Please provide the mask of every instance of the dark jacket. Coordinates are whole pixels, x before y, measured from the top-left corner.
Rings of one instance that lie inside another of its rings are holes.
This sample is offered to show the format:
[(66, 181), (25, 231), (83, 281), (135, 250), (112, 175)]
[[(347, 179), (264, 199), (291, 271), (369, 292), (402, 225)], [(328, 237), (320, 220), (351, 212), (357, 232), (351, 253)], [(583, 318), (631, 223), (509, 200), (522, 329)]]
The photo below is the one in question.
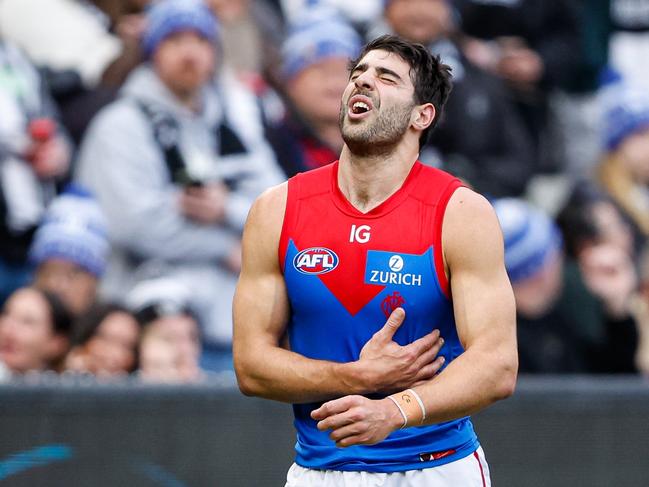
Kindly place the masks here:
[(432, 134), (429, 142), (441, 153), (444, 169), (466, 180), (478, 191), (494, 197), (517, 196), (523, 193), (535, 168), (533, 144), (501, 80), (471, 64), (454, 45), (447, 41), (441, 41), (431, 46), (431, 51), (441, 56), (443, 61), (452, 67), (454, 85), (441, 121)]

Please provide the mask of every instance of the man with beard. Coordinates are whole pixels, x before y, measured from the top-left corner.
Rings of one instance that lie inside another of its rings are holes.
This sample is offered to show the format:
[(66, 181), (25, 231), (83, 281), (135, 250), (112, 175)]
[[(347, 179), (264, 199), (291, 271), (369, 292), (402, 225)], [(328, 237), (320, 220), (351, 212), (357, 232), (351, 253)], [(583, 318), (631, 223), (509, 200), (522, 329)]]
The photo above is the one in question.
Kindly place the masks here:
[(490, 486), (488, 467), (468, 415), (513, 393), (517, 371), (514, 300), (504, 266), (502, 234), (490, 203), (447, 174), (417, 161), (419, 150), (440, 115), (451, 88), (449, 69), (423, 47), (388, 35), (368, 43), (351, 66), (349, 82), (343, 94), (340, 121), (345, 143), (338, 162), (297, 176), (261, 196), (250, 211), (243, 238), (243, 265), (234, 303), (234, 361), (240, 387), (245, 394), (293, 403), (298, 436), (296, 461), (288, 473), (287, 486), (355, 485)]
[(196, 310), (210, 354), (220, 363), (231, 357), (231, 307), (240, 259), (239, 239), (250, 205), (262, 191), (284, 179), (265, 140), (255, 99), (219, 62), (219, 22), (201, 0), (163, 0), (154, 4), (147, 14), (147, 25), (141, 45), (148, 61), (132, 72), (121, 91), (119, 99), (102, 110), (89, 127), (80, 150), (76, 178), (94, 193), (107, 219), (112, 251), (102, 285), (104, 297), (120, 302), (138, 282), (165, 277), (181, 282), (191, 289), (191, 307)]

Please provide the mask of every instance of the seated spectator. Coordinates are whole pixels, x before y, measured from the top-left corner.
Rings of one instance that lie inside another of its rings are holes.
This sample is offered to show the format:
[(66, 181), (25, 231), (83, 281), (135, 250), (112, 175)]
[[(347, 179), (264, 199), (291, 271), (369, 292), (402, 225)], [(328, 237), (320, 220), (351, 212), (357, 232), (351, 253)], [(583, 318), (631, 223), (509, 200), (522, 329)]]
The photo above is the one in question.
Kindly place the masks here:
[(65, 192), (55, 199), (47, 209), (43, 222), (36, 232), (29, 256), (31, 261), (36, 267), (34, 278), (35, 285), (50, 292), (57, 294), (74, 316), (79, 316), (87, 311), (96, 299), (98, 283), (105, 270), (109, 251), (105, 217), (94, 198), (85, 190), (75, 185), (70, 185)]
[(9, 370), (11, 375), (15, 377), (31, 372), (40, 372), (48, 370), (59, 371), (62, 360), (69, 348), (69, 335), (71, 327), (71, 317), (63, 304), (55, 295), (37, 288), (29, 287), (16, 290), (5, 303), (0, 316), (0, 362)]
[(442, 119), (429, 139), (429, 143), (420, 156), (423, 161), (434, 164), (440, 163), (444, 169), (469, 182), (477, 191), (497, 197), (508, 196), (519, 196), (525, 192), (527, 184), (536, 170), (533, 144), (502, 80), (477, 66), (465, 57), (453, 39), (457, 32), (452, 7), (447, 0), (391, 0), (386, 4), (384, 16), (386, 25), (376, 27), (372, 33), (393, 32), (411, 41), (425, 44), (430, 51), (441, 56), (442, 61), (452, 68), (453, 89), (446, 105)]
[[(162, 364), (173, 365), (178, 379), (184, 383), (199, 380), (205, 375), (200, 366), (201, 346), (199, 323), (192, 309), (188, 305), (190, 289), (175, 281), (163, 278), (140, 282), (133, 290), (128, 298), (128, 302), (142, 328), (142, 341), (140, 355), (151, 345), (151, 363), (145, 360), (140, 365), (146, 369), (148, 365)], [(151, 344), (148, 342), (161, 340), (172, 346), (173, 354), (169, 355), (167, 348), (155, 343)], [(156, 339), (151, 339), (150, 335), (155, 335)]]
[(281, 120), (270, 121), (267, 131), (267, 137), (274, 149), (279, 162), (288, 177), (303, 171), (331, 163), (337, 159), (343, 144), (339, 123), (341, 97), (347, 83), (349, 75), (347, 64), (360, 50), (360, 37), (351, 27), (329, 10), (315, 10), (292, 25), (290, 33), (282, 47), (282, 65), (281, 72), (287, 109), (285, 116)]
[(97, 303), (76, 321), (72, 336), (72, 348), (65, 360), (65, 371), (88, 373), (98, 377), (107, 378), (124, 376), (134, 371), (137, 365), (137, 353), (140, 335), (140, 327), (134, 316), (124, 307), (110, 303)]
[(604, 189), (633, 223), (645, 241), (649, 234), (649, 88), (630, 86), (618, 78), (603, 88), (601, 100), (602, 100), (604, 123), (604, 131), (603, 135), (605, 151), (597, 172), (598, 180)]
[(509, 94), (514, 100), (532, 139), (539, 158), (539, 170), (556, 170), (563, 161), (553, 161), (548, 153), (552, 148), (547, 146), (549, 106), (550, 95), (556, 90), (563, 89), (574, 80), (581, 70), (583, 53), (579, 19), (579, 3), (568, 0), (521, 0), (513, 1), (491, 0), (451, 0), (458, 10), (463, 32), (468, 35), (462, 42), (464, 52), (471, 61), (504, 80), (509, 86)]
[(106, 15), (89, 1), (69, 0), (5, 0), (0, 3), (0, 36), (13, 42), (24, 51), (35, 64), (45, 73), (48, 84), (61, 108), (62, 117), (74, 140), (78, 142), (89, 120), (98, 109), (114, 97), (114, 90), (120, 86), (125, 77), (141, 60), (137, 42), (143, 23), (129, 20), (128, 25), (116, 26), (116, 34), (110, 32), (110, 22)]
[(27, 263), (27, 253), (35, 230), (43, 215), (45, 208), (57, 192), (57, 183), (67, 175), (70, 162), (70, 146), (56, 121), (54, 107), (37, 71), (15, 46), (3, 41), (0, 35), (0, 65), (2, 69), (0, 79), (0, 304), (14, 290), (28, 283), (31, 269)]
[(185, 283), (191, 290), (191, 306), (198, 314), (208, 340), (227, 345), (231, 342), (231, 303), (240, 263), (240, 236), (250, 205), (263, 190), (283, 179), (263, 134), (255, 98), (233, 78), (221, 73), (213, 80), (217, 54), (218, 23), (208, 8), (200, 0), (164, 0), (156, 3), (149, 12), (143, 48), (149, 62), (135, 70), (129, 77), (118, 100), (104, 109), (91, 124), (79, 154), (78, 180), (93, 191), (107, 217), (113, 250), (105, 281), (106, 297), (120, 301), (137, 282), (153, 277), (167, 276)]
[(634, 268), (629, 257), (608, 244), (591, 247), (580, 262), (566, 259), (562, 247), (562, 238), (558, 228), (547, 216), (521, 200), (501, 199), (495, 201), (494, 206), (502, 227), (505, 241), (505, 261), (516, 299), (517, 310), (520, 371), (524, 373), (627, 373), (636, 371), (634, 357), (637, 342), (635, 322), (630, 311), (631, 296), (635, 288)]
[[(142, 381), (150, 383), (161, 383), (178, 384), (187, 382), (183, 369), (181, 355), (174, 343), (157, 328), (152, 328), (145, 332), (140, 345), (140, 365), (138, 371), (138, 376)], [(193, 382), (194, 378), (188, 381)]]

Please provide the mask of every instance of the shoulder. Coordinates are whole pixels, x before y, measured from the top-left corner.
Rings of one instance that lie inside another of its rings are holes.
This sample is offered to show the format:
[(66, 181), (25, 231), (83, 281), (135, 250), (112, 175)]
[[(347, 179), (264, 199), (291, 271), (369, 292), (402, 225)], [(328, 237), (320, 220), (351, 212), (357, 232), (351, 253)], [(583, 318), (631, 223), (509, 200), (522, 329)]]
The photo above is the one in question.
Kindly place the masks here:
[(288, 198), (288, 182), (285, 182), (265, 190), (255, 201), (251, 207), (246, 225), (246, 228), (252, 227), (251, 230), (262, 230), (271, 235), (280, 233)]
[(135, 137), (134, 130), (146, 128), (147, 124), (145, 116), (132, 100), (122, 97), (110, 103), (101, 109), (92, 120), (89, 127), (89, 133), (106, 130), (119, 131), (125, 135)]
[(449, 199), (443, 223), (442, 236), (444, 255), (449, 263), (475, 258), (482, 258), (486, 259), (490, 257), (501, 259), (504, 251), (502, 232), (495, 212), (492, 205), (485, 197), (466, 187), (458, 187)]
[(266, 270), (276, 272), (279, 267), (278, 252), (287, 200), (288, 192), (288, 182), (278, 185), (268, 189), (257, 198), (251, 208), (244, 229), (242, 244), (243, 248), (243, 255), (242, 268), (243, 276), (261, 272)]

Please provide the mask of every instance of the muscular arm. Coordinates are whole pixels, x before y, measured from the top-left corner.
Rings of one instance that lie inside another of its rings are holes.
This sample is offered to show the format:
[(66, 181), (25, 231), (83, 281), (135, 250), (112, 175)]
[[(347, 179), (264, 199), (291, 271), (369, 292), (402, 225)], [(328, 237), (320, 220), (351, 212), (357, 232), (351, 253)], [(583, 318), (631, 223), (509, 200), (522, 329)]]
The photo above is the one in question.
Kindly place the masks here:
[[(517, 374), (517, 359), (514, 297), (504, 266), (502, 234), (493, 209), (484, 198), (464, 187), (455, 192), (447, 208), (443, 230), (443, 246), (450, 279), (457, 330), (465, 351), (432, 380), (414, 387), (424, 403), (427, 413), (425, 423), (433, 424), (469, 415), (513, 393)], [(313, 413), (314, 419), (320, 420), (319, 429), (333, 429), (332, 437), (341, 446), (363, 443), (376, 443), (403, 424), (403, 419), (394, 403), (388, 399), (377, 401), (351, 396), (327, 403)], [(350, 418), (358, 419), (350, 425)]]
[(253, 205), (245, 226), (242, 243), (243, 251), (242, 269), (234, 300), (234, 327), (233, 342), (234, 364), (240, 389), (244, 394), (295, 403), (320, 401), (350, 394), (362, 394), (384, 390), (397, 390), (433, 376), (441, 366), (441, 360), (435, 358), (439, 350), (438, 333), (434, 332), (403, 348), (392, 341), (392, 336), (403, 320), (403, 309), (396, 310), (386, 324), (364, 347), (359, 360), (347, 363), (339, 363), (310, 359), (281, 347), (289, 317), (289, 305), (287, 292), (278, 260), (278, 249), (288, 187), (284, 184), (267, 191)]

